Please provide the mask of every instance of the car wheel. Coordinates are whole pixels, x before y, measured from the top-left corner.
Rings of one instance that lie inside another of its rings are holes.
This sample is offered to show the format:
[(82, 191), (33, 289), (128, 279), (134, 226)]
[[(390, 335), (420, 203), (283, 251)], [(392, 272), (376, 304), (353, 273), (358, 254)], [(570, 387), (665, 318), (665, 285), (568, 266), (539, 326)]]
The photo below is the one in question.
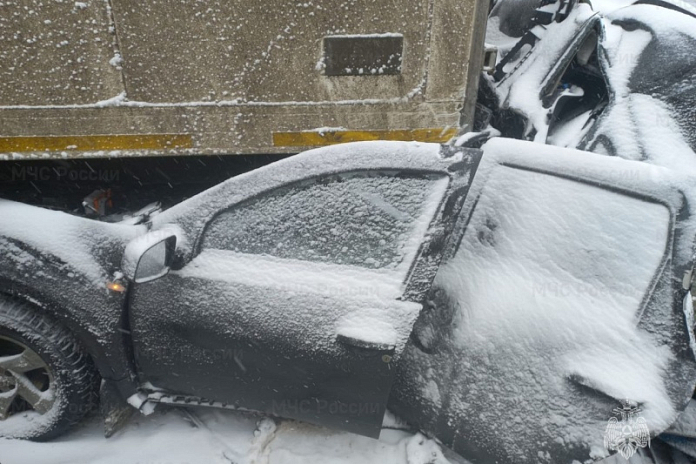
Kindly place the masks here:
[(64, 432), (81, 419), (97, 405), (99, 378), (91, 359), (83, 350), (73, 335), (53, 320), (41, 314), (34, 307), (9, 299), (0, 299), (0, 437), (42, 440), (50, 439)]

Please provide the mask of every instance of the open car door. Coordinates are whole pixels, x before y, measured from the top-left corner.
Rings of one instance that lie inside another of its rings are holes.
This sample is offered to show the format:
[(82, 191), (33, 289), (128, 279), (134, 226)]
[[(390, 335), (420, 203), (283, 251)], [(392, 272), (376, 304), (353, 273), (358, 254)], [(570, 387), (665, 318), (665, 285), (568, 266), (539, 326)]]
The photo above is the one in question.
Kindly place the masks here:
[(609, 157), (519, 141), (495, 139), (483, 146), (484, 154), (456, 228), (450, 253), (445, 256), (401, 362), (389, 406), (396, 414), (434, 436), (472, 462), (567, 463), (599, 458), (620, 451), (631, 455), (669, 427), (687, 405), (694, 389), (696, 373), (693, 346), (693, 309), (690, 291), (695, 231), (691, 209), (694, 205), (696, 180), (665, 169)]

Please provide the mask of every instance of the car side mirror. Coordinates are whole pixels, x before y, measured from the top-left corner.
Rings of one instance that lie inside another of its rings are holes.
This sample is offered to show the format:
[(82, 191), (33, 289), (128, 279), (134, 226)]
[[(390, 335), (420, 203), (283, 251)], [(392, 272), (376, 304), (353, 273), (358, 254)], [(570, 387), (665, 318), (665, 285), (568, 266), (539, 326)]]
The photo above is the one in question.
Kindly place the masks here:
[(122, 271), (126, 278), (136, 283), (143, 283), (155, 280), (164, 276), (169, 272), (172, 261), (174, 257), (176, 246), (176, 235), (170, 232), (154, 231), (156, 232), (150, 232), (129, 242), (125, 250), (122, 263)]

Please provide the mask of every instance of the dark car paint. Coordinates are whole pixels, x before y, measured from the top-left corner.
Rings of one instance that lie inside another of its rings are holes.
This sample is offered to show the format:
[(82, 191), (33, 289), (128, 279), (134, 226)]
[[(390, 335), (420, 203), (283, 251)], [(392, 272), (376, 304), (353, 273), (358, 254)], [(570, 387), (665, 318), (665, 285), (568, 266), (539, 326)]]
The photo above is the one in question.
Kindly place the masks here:
[[(245, 408), (251, 406), (272, 414), (295, 418), (371, 436), (378, 434), (374, 420), (383, 414), (387, 395), (391, 392), (388, 406), (407, 420), (469, 458), (485, 458), (493, 452), (485, 443), (495, 435), (481, 436), (481, 430), (454, 422), (447, 409), (431, 410), (426, 405), (411, 383), (435, 356), (438, 367), (449, 373), (458, 354), (447, 344), (455, 302), (438, 288), (431, 288), (440, 263), (455, 254), (473, 208), (462, 211), (480, 162), (486, 159), (482, 151), (443, 147), (439, 166), (430, 170), (451, 177), (451, 182), (429, 236), (421, 248), (416, 264), (410, 271), (403, 300), (423, 304), (425, 308), (401, 358), (383, 362), (390, 370), (371, 370), (367, 376), (357, 377), (348, 374), (361, 368), (360, 357), (377, 358), (389, 353), (358, 351), (353, 363), (332, 366), (329, 352), (298, 361), (292, 374), (296, 380), (307, 379), (314, 382), (311, 394), (291, 389), (282, 391), (282, 375), (243, 385), (249, 403), (229, 405)], [(124, 399), (141, 389), (151, 375), (162, 375), (168, 369), (181, 368), (171, 362), (189, 355), (184, 376), (203, 376), (202, 383), (210, 381), (209, 388), (191, 389), (183, 377), (179, 391), (166, 392), (183, 398), (182, 405), (193, 395), (234, 394), (235, 378), (231, 371), (248, 359), (257, 364), (272, 364), (278, 360), (270, 355), (280, 344), (291, 357), (297, 348), (291, 339), (246, 337), (239, 346), (219, 346), (220, 339), (201, 337), (197, 329), (206, 324), (213, 326), (207, 333), (219, 331), (220, 321), (191, 317), (163, 327), (159, 325), (169, 314), (160, 312), (162, 299), (170, 303), (171, 289), (162, 280), (143, 284), (130, 284), (127, 293), (111, 293), (82, 276), (67, 279), (66, 264), (55, 257), (44, 256), (43, 277), (34, 269), (20, 271), (6, 258), (0, 265), (2, 291), (33, 302), (63, 322), (79, 336), (97, 363), (103, 376), (117, 382)], [(234, 195), (235, 189), (251, 196), (284, 185), (281, 179), (276, 185), (257, 187), (257, 181), (263, 173), (282, 173), (292, 160), (199, 195), (181, 209), (173, 208), (153, 218), (152, 232), (180, 229), (183, 240), (180, 244), (177, 269), (183, 268), (195, 256), (199, 234), (217, 211), (244, 200), (244, 195)], [(665, 321), (683, 328), (686, 323), (680, 301), (686, 292), (679, 277), (692, 267), (691, 257), (675, 251), (691, 248), (691, 237), (678, 226), (692, 215), (689, 206), (680, 204), (673, 227), (671, 272), (662, 273), (641, 320), (642, 329), (659, 332)], [(668, 342), (679, 355), (671, 367), (673, 386), (670, 395), (677, 398), (683, 389), (693, 387), (693, 358), (687, 333), (682, 330), (669, 333)], [(115, 233), (111, 237), (105, 225), (97, 240), (104, 250), (97, 254), (106, 277), (119, 269), (126, 241)], [(151, 346), (154, 355), (143, 365), (137, 367), (131, 354), (135, 325), (154, 323)], [(355, 409), (344, 409), (329, 396), (321, 403), (323, 393), (335, 396), (336, 391), (362, 403)], [(418, 333), (424, 330), (437, 334), (442, 342), (434, 349), (419, 342)], [(141, 318), (124, 301), (139, 298)], [(12, 242), (26, 248), (18, 237), (1, 237), (0, 245)], [(159, 283), (162, 287), (157, 300), (147, 286)], [(282, 394), (269, 403), (277, 381)], [(254, 358), (235, 357), (241, 347)], [(578, 173), (579, 180), (591, 175), (593, 168)], [(318, 365), (332, 370), (327, 373), (312, 372)], [(177, 338), (189, 341), (188, 345), (171, 344)], [(518, 141), (520, 151), (532, 144)], [(449, 160), (458, 153), (463, 153), (461, 161)], [(143, 227), (133, 230), (133, 236), (144, 233)], [(680, 202), (673, 199), (671, 205), (674, 211)], [(608, 160), (605, 167), (618, 168)], [(56, 282), (47, 285), (47, 275)], [(671, 305), (660, 305), (667, 297)], [(564, 174), (573, 180), (576, 174)], [(199, 400), (215, 401), (214, 397)]]
[[(638, 58), (638, 62), (628, 82), (628, 88), (631, 94), (649, 95), (667, 105), (670, 109), (672, 119), (680, 129), (690, 147), (696, 151), (696, 73), (696, 39), (680, 32), (676, 37), (658, 35), (650, 25), (635, 19), (612, 20), (612, 24), (622, 27), (626, 31), (642, 30), (650, 33), (653, 37)], [(577, 148), (590, 151), (605, 150), (608, 154), (622, 156), (622, 149), (613, 142), (611, 126), (611, 109), (615, 106), (616, 92), (609, 78), (605, 78), (609, 89), (609, 100), (605, 108), (598, 113), (589, 132)], [(608, 75), (607, 66), (611, 61), (607, 56), (601, 55), (605, 76)], [(691, 13), (675, 10), (695, 18), (694, 23), (696, 28), (696, 18)], [(647, 150), (642, 148), (642, 156), (647, 158)], [(666, 125), (669, 121), (657, 121), (658, 124)], [(636, 4), (652, 4), (652, 2), (639, 2)], [(621, 11), (631, 11), (629, 7)], [(661, 7), (663, 2), (657, 2)], [(692, 84), (685, 85), (686, 81)]]
[[(117, 387), (124, 400), (138, 392), (149, 377), (148, 369), (157, 369), (158, 362), (144, 366), (137, 366), (133, 352), (131, 326), (145, 321), (134, 320), (128, 302), (137, 296), (146, 297), (137, 284), (130, 283), (126, 293), (107, 291), (105, 278), (104, 287), (96, 286), (78, 269), (72, 268), (55, 256), (47, 255), (21, 242), (21, 237), (0, 237), (0, 245), (11, 242), (37, 257), (44, 263), (40, 268), (20, 270), (5, 258), (0, 265), (0, 293), (34, 304), (69, 328), (81, 341), (94, 360), (102, 377)], [(377, 436), (395, 371), (389, 363), (382, 362), (383, 352), (358, 353), (353, 365), (333, 366), (330, 359), (309, 359), (295, 367), (298, 378), (311, 377), (311, 370), (320, 365), (333, 370), (324, 380), (334, 378), (335, 390), (348, 392), (360, 404), (356, 410), (321, 399), (321, 384), (308, 404), (302, 396), (292, 395), (283, 402), (282, 394), (270, 409), (263, 403), (252, 402), (251, 406), (260, 406), (267, 412), (288, 417), (293, 417), (370, 436)], [(421, 302), (434, 276), (448, 238), (482, 153), (478, 150), (441, 147), (442, 162), (437, 171), (453, 178), (438, 215), (409, 275), (404, 297), (406, 301)], [(109, 235), (109, 225), (104, 224), (100, 229), (102, 235), (97, 241), (103, 245), (94, 251), (106, 277), (119, 271), (126, 242), (116, 233)], [(384, 381), (359, 384), (346, 373), (359, 371), (362, 367), (361, 358), (378, 358), (388, 370), (374, 373), (375, 378), (381, 377)], [(278, 349), (277, 341), (250, 341), (255, 344), (251, 352), (261, 364), (267, 356), (256, 348)], [(203, 228), (200, 221), (188, 222), (184, 219), (180, 224), (189, 238), (197, 236)], [(179, 249), (176, 266), (180, 268), (194, 256), (192, 249), (185, 246)], [(200, 345), (186, 348), (198, 349), (215, 357), (215, 340), (198, 340)], [(208, 378), (220, 388), (234, 392), (233, 377)], [(268, 378), (253, 384), (259, 395), (274, 388), (275, 379)], [(241, 361), (232, 355), (213, 360), (221, 362), (220, 371)], [(457, 153), (464, 153), (463, 161), (457, 163), (446, 161)], [(143, 233), (143, 226), (134, 226), (133, 236)], [(161, 337), (164, 342), (174, 337), (163, 330)], [(187, 375), (200, 375), (193, 363)], [(292, 350), (292, 341), (286, 340), (288, 350)], [(202, 355), (197, 362), (203, 364), (207, 361)], [(251, 405), (237, 404), (243, 408)], [(208, 393), (216, 393), (213, 387)], [(167, 361), (163, 352), (162, 361)], [(249, 391), (251, 398), (255, 391)]]
[[(316, 300), (310, 296), (278, 291), (269, 296), (269, 289), (226, 285), (204, 279), (186, 279), (173, 274), (149, 284), (137, 285), (133, 295), (138, 302), (131, 309), (132, 335), (136, 361), (144, 379), (158, 387), (189, 397), (222, 402), (237, 408), (251, 409), (276, 416), (287, 417), (378, 438), (393, 378), (393, 366), (382, 358), (394, 356), (393, 349), (380, 350), (366, 349), (336, 343), (322, 351), (298, 342), (312, 340), (323, 329), (334, 330), (330, 319), (322, 319), (322, 313), (300, 314), (299, 308), (316, 308)], [(288, 316), (281, 333), (268, 330), (261, 336), (266, 316), (270, 313)], [(162, 296), (176, 295), (178, 304), (173, 304), (162, 313), (148, 310), (153, 307), (161, 307)], [(343, 302), (327, 299), (322, 307), (328, 315)], [(208, 305), (199, 303), (198, 294), (220, 295)], [(227, 297), (234, 299), (234, 306), (225, 305)], [(259, 311), (249, 311), (258, 305)]]
[[(477, 413), (464, 416), (458, 414), (457, 407), (462, 399), (451, 393), (444, 393), (441, 386), (442, 403), (437, 405), (424, 399), (417, 380), (422, 373), (432, 369), (437, 377), (466, 386), (476, 387), (476, 369), (468, 369), (458, 363), (452, 363), (452, 359), (467, 359), (453, 340), (454, 322), (460, 304), (446, 290), (433, 285), (426, 299), (427, 303), (416, 323), (402, 362), (398, 366), (398, 373), (388, 407), (392, 411), (474, 463), (507, 462), (537, 462), (537, 452), (543, 444), (550, 444), (545, 450), (550, 452), (550, 462), (583, 462), (590, 457), (590, 450), (570, 447), (552, 441), (560, 434), (548, 434), (546, 428), (481, 418)], [(606, 181), (591, 180), (596, 168), (589, 167), (576, 175), (561, 175), (565, 178), (587, 183), (639, 199), (667, 206), (672, 214), (666, 254), (637, 315), (637, 327), (653, 335), (673, 352), (664, 378), (669, 396), (677, 411), (684, 411), (696, 386), (696, 354), (694, 350), (693, 319), (685, 314), (684, 299), (689, 294), (682, 277), (692, 275), (694, 243), (693, 231), (683, 227), (692, 215), (694, 206), (682, 192), (672, 192), (658, 196), (649, 191), (622, 191)], [(620, 400), (585, 385), (583, 379), (568, 378), (567, 382), (576, 392), (564, 399), (584, 405), (589, 398), (606, 406), (603, 410), (608, 411)], [(518, 449), (512, 450), (500, 445), (500, 437), (515, 434)], [(461, 211), (459, 227), (465, 228), (467, 219), (476, 207), (476, 201), (472, 201), (471, 209)], [(499, 407), (512, 399), (497, 397), (501, 392), (494, 392), (491, 400), (492, 408)], [(422, 336), (431, 337), (437, 333), (434, 343), (424, 343)], [(528, 166), (517, 166), (513, 163), (500, 165), (536, 171)], [(444, 265), (454, 256), (449, 254), (443, 261)], [(473, 190), (480, 192), (480, 186), (474, 185)], [(452, 248), (454, 254), (461, 243)], [(494, 367), (486, 365), (483, 371)], [(663, 431), (652, 430), (653, 435)]]
[[(596, 94), (596, 99), (577, 105), (581, 111), (593, 110), (590, 119), (587, 123), (587, 133), (577, 145), (578, 149), (632, 159), (646, 159), (649, 151), (643, 146), (640, 154), (628, 153), (615, 143), (612, 134), (614, 119), (618, 117), (612, 114), (617, 90), (612, 82), (610, 69), (612, 61), (605, 47), (605, 25), (610, 24), (622, 27), (626, 31), (642, 30), (651, 34), (652, 38), (640, 55), (629, 79), (628, 90), (630, 94), (639, 94), (651, 96), (669, 107), (672, 120), (679, 128), (689, 146), (696, 151), (696, 87), (694, 83), (696, 68), (696, 39), (675, 29), (673, 35), (657, 33), (651, 25), (631, 17), (632, 6), (651, 5), (696, 19), (696, 15), (691, 11), (661, 0), (641, 0), (618, 10), (625, 18), (613, 19), (613, 13), (605, 16), (597, 13), (581, 26), (560, 55), (553, 60), (548, 60), (549, 69), (544, 69), (546, 75), (542, 81), (538, 98), (550, 112), (548, 118), (548, 136), (552, 135), (556, 126), (560, 121), (558, 113), (562, 106), (557, 98), (565, 74), (584, 42), (592, 34), (597, 34), (596, 55), (601, 73), (594, 83), (586, 82), (584, 88), (586, 94)], [(517, 79), (515, 71), (508, 73), (503, 72), (504, 61), (497, 66), (496, 84), (484, 78), (479, 100), (491, 114), (490, 123), (506, 137), (532, 140), (538, 130), (519, 108), (511, 107), (494, 95), (494, 86), (501, 81)], [(629, 43), (626, 50), (618, 49), (618, 60), (631, 58), (633, 53)], [(530, 36), (538, 40), (530, 30), (524, 37)], [(670, 121), (656, 121), (660, 125), (667, 125)], [(541, 40), (555, 40), (545, 36)]]
[[(5, 249), (4, 245), (11, 244), (37, 259), (31, 268), (21, 268), (14, 263), (9, 254), (4, 254), (0, 269), (0, 293), (33, 304), (62, 324), (77, 336), (94, 360), (102, 378), (116, 382), (122, 394), (126, 397), (134, 393), (137, 386), (131, 357), (124, 342), (124, 330), (126, 322), (124, 318), (125, 294), (107, 291), (105, 277), (103, 287), (96, 286), (84, 273), (57, 257), (38, 250), (22, 242), (21, 238), (0, 236), (0, 249)], [(122, 253), (126, 243), (116, 234), (110, 236), (107, 231), (97, 240), (101, 245), (94, 255), (107, 276), (119, 270)], [(103, 225), (101, 231), (109, 230), (108, 225)], [(85, 221), (80, 218), (73, 218), (77, 221)], [(134, 226), (134, 235), (138, 232)]]
[[(263, 338), (251, 333), (263, 325), (248, 309), (224, 307), (223, 300), (201, 305), (195, 299), (181, 302), (176, 309), (189, 308), (206, 314), (205, 318), (193, 317), (190, 311), (172, 311), (170, 315), (147, 310), (169, 295), (194, 296), (198, 291), (203, 295), (214, 295), (217, 286), (213, 281), (183, 279), (175, 274), (134, 289), (133, 296), (139, 303), (130, 305), (130, 317), (137, 363), (144, 372), (141, 379), (196, 398), (214, 399), (234, 406), (258, 410), (274, 415), (292, 418), (375, 437), (379, 435), (399, 353), (336, 344), (318, 353), (297, 342), (299, 338), (310, 340), (312, 333), (304, 333), (305, 328), (334, 330), (330, 321), (321, 322), (321, 315), (286, 323), (287, 331), (273, 335), (270, 331)], [(409, 273), (403, 300), (421, 303), (432, 281), (481, 156), (481, 151), (443, 147), (442, 155), (445, 160), (460, 152), (465, 155), (461, 162), (445, 162), (447, 169), (433, 171), (451, 178), (450, 185), (442, 200), (443, 204), (433, 222)], [(249, 308), (258, 301), (266, 301), (264, 307), (279, 315), (292, 314), (295, 307), (312, 307), (311, 296), (280, 292), (282, 304), (251, 287), (225, 285), (227, 293), (241, 307)], [(176, 220), (176, 207), (171, 212), (175, 219), (168, 219), (164, 227), (173, 224), (182, 228), (194, 251), (180, 258), (177, 268), (182, 268), (200, 252), (200, 237), (221, 206), (217, 206), (204, 220), (191, 221), (190, 214)], [(240, 326), (226, 327), (219, 319), (236, 313)], [(325, 300), (324, 306), (347, 305), (349, 301)], [(246, 196), (233, 202), (226, 199), (224, 208), (246, 201)], [(226, 197), (218, 191), (209, 196)]]

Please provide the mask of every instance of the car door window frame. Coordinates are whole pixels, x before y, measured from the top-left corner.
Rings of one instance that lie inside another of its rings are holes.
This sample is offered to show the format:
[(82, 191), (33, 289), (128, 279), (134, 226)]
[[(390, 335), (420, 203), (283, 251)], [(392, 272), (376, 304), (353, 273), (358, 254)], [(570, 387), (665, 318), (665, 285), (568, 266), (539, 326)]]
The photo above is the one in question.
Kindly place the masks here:
[[(268, 189), (230, 204), (217, 211), (206, 220), (195, 240), (191, 261), (205, 251), (204, 245), (206, 233), (210, 230), (211, 225), (224, 213), (244, 206), (260, 198), (270, 196), (279, 191), (304, 184), (309, 186), (318, 184), (325, 180), (344, 177), (375, 177), (380, 176), (397, 178), (402, 177), (408, 179), (425, 179), (429, 180), (426, 193), (420, 206), (420, 216), (412, 219), (413, 226), (409, 230), (409, 236), (404, 243), (405, 247), (410, 242), (415, 242), (417, 238), (419, 242), (410, 252), (401, 255), (401, 263), (393, 268), (374, 268), (364, 267), (353, 264), (344, 264), (296, 259), (307, 263), (354, 267), (365, 271), (390, 272), (398, 274), (402, 282), (408, 281), (427, 241), (428, 232), (439, 218), (445, 200), (452, 183), (452, 178), (443, 172), (426, 170), (386, 169), (364, 170), (355, 169), (342, 172), (328, 172), (301, 179), (297, 179)], [(259, 257), (271, 257), (275, 259), (294, 259), (274, 256), (260, 253)], [(435, 207), (430, 206), (431, 198), (437, 195), (437, 203)], [(426, 225), (419, 225), (422, 216), (427, 216)], [(237, 253), (249, 255), (249, 253), (237, 252)]]

